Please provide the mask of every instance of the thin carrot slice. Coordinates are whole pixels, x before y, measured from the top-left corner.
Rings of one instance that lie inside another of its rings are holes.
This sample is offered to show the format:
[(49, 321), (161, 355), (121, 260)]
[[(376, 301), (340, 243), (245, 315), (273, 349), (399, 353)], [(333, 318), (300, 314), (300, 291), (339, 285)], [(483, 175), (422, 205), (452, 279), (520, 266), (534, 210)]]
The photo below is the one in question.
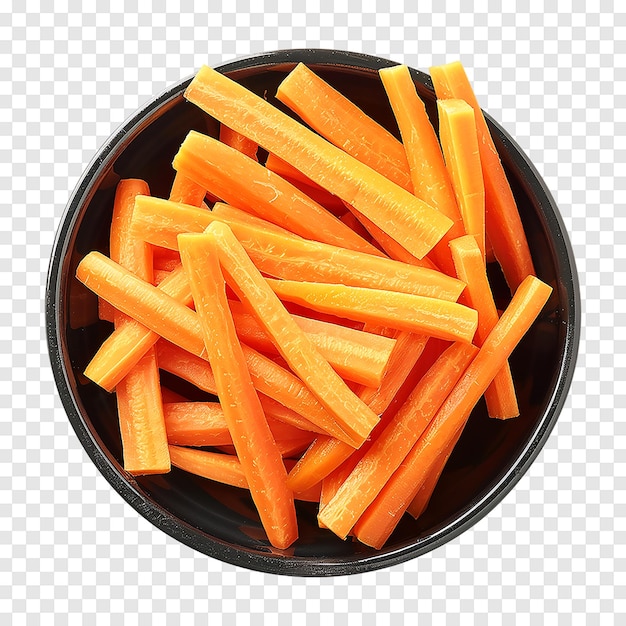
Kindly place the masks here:
[(320, 512), (317, 519), (341, 538), (345, 538), (359, 518), (375, 498), (425, 429), (478, 350), (470, 344), (455, 343), (445, 351), (423, 377), (387, 427), (374, 441), (367, 452), (344, 481), (331, 501)]
[[(302, 380), (323, 405), (335, 418), (339, 426), (346, 434), (345, 441), (359, 447), (379, 420), (377, 416), (353, 394), (296, 323), (258, 271), (233, 233), (227, 225), (216, 222), (207, 229), (206, 234), (194, 236), (200, 246), (205, 237), (214, 242), (218, 250), (220, 262), (231, 287), (235, 290), (240, 299), (247, 304), (291, 368)], [(191, 235), (180, 235), (179, 240), (183, 237), (191, 238)]]
[(484, 187), (474, 112), (471, 106), (461, 99), (447, 99), (437, 101), (439, 116), (439, 135), (447, 169), (450, 176), (462, 218), (465, 232), (475, 237), (482, 254), (485, 259), (485, 204)]
[[(292, 315), (293, 319), (342, 378), (365, 385), (376, 386), (380, 384), (384, 371), (395, 344), (395, 340), (339, 325), (300, 316)], [(238, 335), (245, 344), (263, 353), (279, 354), (276, 347), (253, 316), (240, 302), (230, 301), (230, 305)]]
[(423, 102), (417, 93), (414, 83), (406, 64), (378, 70), (380, 77), (397, 121), (409, 165), (414, 194), (441, 212), (453, 221), (453, 226), (429, 254), (440, 268), (450, 275), (454, 275), (454, 268), (448, 247), (449, 240), (465, 234), (463, 224), (452, 185), (445, 164), (437, 136), (429, 119)]
[(199, 207), (203, 204), (204, 199), (206, 195), (206, 188), (205, 188), (182, 174), (177, 172), (175, 176), (169, 197), (169, 201), (178, 202)]
[(418, 258), (424, 257), (452, 225), (450, 220), (425, 203), (305, 127), (245, 88), (205, 65), (198, 73), (185, 92), (185, 97), (209, 114), (255, 141), (301, 171), (314, 181), (364, 214)]
[(238, 457), (265, 530), (272, 545), (279, 548), (286, 548), (296, 540), (298, 535), (296, 516), (292, 493), (286, 486), (286, 471), (251, 379), (244, 354), (236, 334), (226, 297), (225, 284), (215, 250), (201, 242), (193, 235), (181, 235), (179, 242), (182, 263), (189, 279), (194, 301), (202, 328), (206, 349), (215, 378), (218, 394)]
[(368, 116), (352, 102), (318, 76), (310, 69), (300, 62), (281, 83), (276, 93), (277, 98), (295, 112), (308, 125), (332, 143), (357, 159), (409, 191), (412, 191), (411, 179), (406, 155), (402, 145), (392, 134)]
[(363, 322), (379, 323), (389, 327), (427, 335), (451, 341), (460, 341), (471, 342), (477, 325), (477, 314), (475, 310), (453, 302), (432, 298), (382, 290), (333, 284), (267, 279), (267, 283), (281, 299), (308, 307), (314, 310), (332, 314)]
[[(467, 283), (467, 287), (464, 293), (466, 303), (477, 310), (479, 315), (475, 341), (476, 345), (480, 347), (487, 338), (489, 333), (498, 321), (498, 314), (485, 269), (483, 258), (474, 238), (468, 235), (451, 242), (450, 247), (457, 273), (460, 279)], [(514, 418), (520, 414), (510, 368), (507, 362), (484, 393), (489, 416), (500, 419)]]
[[(117, 405), (122, 443), (124, 469), (134, 475), (165, 473), (171, 471), (157, 363), (154, 352), (151, 348), (117, 386)], [(153, 267), (151, 246), (132, 237), (129, 230), (135, 197), (139, 194), (149, 193), (148, 185), (143, 180), (129, 179), (120, 181), (116, 190), (110, 234), (110, 249), (112, 257), (126, 268), (148, 281), (152, 280)], [(130, 322), (128, 317), (115, 309), (112, 318), (117, 329)]]
[[(317, 419), (329, 419), (325, 410), (296, 376), (273, 361), (244, 346), (244, 352), (253, 382), (258, 392), (266, 415), (302, 430), (324, 433), (325, 431), (307, 419), (307, 415)], [(157, 352), (160, 368), (181, 378), (212, 394), (217, 395), (215, 379), (210, 364), (205, 359), (190, 353), (169, 342), (161, 340), (157, 344)]]
[(211, 137), (191, 131), (185, 139), (174, 160), (174, 167), (207, 188), (227, 203), (249, 211), (269, 221), (286, 227), (293, 232), (304, 237), (371, 253), (372, 246), (343, 224), (337, 218), (285, 180), (251, 159)]
[(382, 547), (399, 521), (404, 511), (421, 487), (428, 473), (453, 440), (464, 427), (474, 407), (523, 336), (538, 316), (549, 298), (552, 288), (533, 276), (529, 276), (523, 281), (503, 314), (474, 359), (405, 460), (355, 526), (355, 534), (363, 543), (378, 548)]
[[(423, 352), (427, 341), (427, 337), (410, 333), (402, 332), (398, 336), (380, 385), (374, 389), (366, 387), (360, 390), (359, 397), (378, 415), (384, 414)], [(304, 490), (319, 482), (340, 466), (354, 451), (344, 443), (331, 437), (319, 436), (298, 462), (288, 476), (288, 485), (295, 490)]]
[(258, 161), (257, 153), (258, 151), (258, 145), (243, 135), (222, 124), (220, 126), (219, 137), (219, 141), (235, 149), (251, 159)]
[(486, 232), (512, 293), (525, 278), (535, 272), (526, 237), (517, 206), (497, 151), (480, 106), (463, 67), (459, 61), (449, 64), (431, 68), (430, 72), (438, 99), (458, 98), (467, 102), (474, 110), (485, 190)]

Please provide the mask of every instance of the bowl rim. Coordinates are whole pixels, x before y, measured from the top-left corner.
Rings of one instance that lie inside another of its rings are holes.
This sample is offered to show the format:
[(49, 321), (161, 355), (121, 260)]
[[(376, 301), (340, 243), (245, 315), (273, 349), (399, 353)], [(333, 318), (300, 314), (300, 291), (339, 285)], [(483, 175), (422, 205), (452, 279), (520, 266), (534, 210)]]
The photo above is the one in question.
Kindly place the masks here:
[[(71, 424), (87, 454), (114, 489), (140, 514), (158, 528), (187, 546), (224, 562), (260, 572), (297, 576), (334, 576), (362, 573), (396, 565), (424, 554), (455, 538), (482, 519), (507, 495), (526, 472), (545, 444), (565, 403), (574, 373), (580, 337), (580, 293), (574, 254), (561, 216), (555, 201), (535, 166), (502, 126), (485, 113), (490, 128), (507, 148), (516, 164), (533, 182), (533, 190), (540, 201), (549, 232), (557, 234), (554, 241), (558, 265), (564, 271), (559, 276), (568, 299), (561, 303), (568, 320), (561, 363), (556, 382), (548, 407), (527, 444), (496, 485), (458, 515), (455, 520), (432, 535), (400, 548), (381, 550), (372, 555), (338, 559), (318, 559), (247, 551), (205, 534), (146, 497), (140, 490), (136, 479), (116, 466), (102, 448), (102, 443), (87, 425), (72, 391), (64, 360), (65, 343), (61, 331), (59, 304), (62, 284), (68, 279), (61, 271), (78, 214), (93, 192), (91, 182), (157, 114), (176, 104), (192, 77), (188, 77), (176, 83), (139, 108), (120, 125), (98, 150), (74, 188), (57, 229), (49, 264), (45, 297), (46, 332), (50, 362), (59, 396)], [(360, 53), (337, 50), (307, 48), (265, 52), (233, 60), (215, 67), (219, 72), (230, 73), (242, 70), (269, 68), (301, 62), (319, 66), (328, 65), (370, 71), (399, 64), (391, 60)], [(411, 68), (412, 76), (432, 91), (432, 82), (427, 74)]]

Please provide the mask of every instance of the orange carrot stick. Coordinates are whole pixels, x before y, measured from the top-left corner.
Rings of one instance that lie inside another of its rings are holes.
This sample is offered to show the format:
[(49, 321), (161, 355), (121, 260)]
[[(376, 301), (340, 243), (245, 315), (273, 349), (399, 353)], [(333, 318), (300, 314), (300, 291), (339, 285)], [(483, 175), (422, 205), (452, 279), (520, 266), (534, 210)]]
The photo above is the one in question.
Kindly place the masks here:
[(351, 206), (346, 205), (349, 210), (357, 219), (361, 225), (365, 228), (372, 238), (390, 258), (407, 264), (424, 267), (431, 269), (438, 270), (437, 266), (432, 262), (428, 256), (419, 259), (407, 250), (378, 226), (374, 222)]
[[(241, 463), (235, 455), (200, 450), (171, 445), (169, 449), (173, 465), (187, 472), (221, 483), (245, 489), (249, 488)], [(311, 502), (319, 502), (319, 488), (314, 488), (301, 493), (294, 493), (294, 499)], [(288, 458), (284, 462), (288, 466)]]
[(286, 279), (333, 283), (376, 289), (383, 289), (456, 301), (465, 287), (461, 281), (436, 271), (326, 244), (268, 231), (250, 224), (233, 223), (231, 228), (256, 266), (266, 274)]
[(199, 207), (201, 206), (206, 195), (206, 189), (185, 176), (177, 172), (175, 176), (169, 197), (169, 201), (177, 202)]
[(424, 257), (452, 225), (450, 220), (405, 190), (333, 145), (234, 81), (205, 66), (198, 73), (185, 92), (185, 97), (209, 114), (244, 134), (298, 169), (314, 181), (364, 214), (418, 258)]
[[(153, 349), (150, 349), (117, 386), (117, 404), (123, 453), (123, 462), (125, 470), (134, 475), (165, 473), (170, 471), (170, 464), (157, 363)], [(151, 246), (130, 236), (130, 224), (135, 198), (138, 194), (149, 193), (148, 185), (142, 180), (121, 180), (116, 189), (110, 233), (110, 249), (112, 257), (126, 268), (148, 281), (152, 281), (152, 251)], [(113, 320), (117, 329), (129, 323), (129, 317), (114, 309)]]
[(299, 63), (282, 82), (277, 89), (276, 97), (294, 111), (308, 125), (336, 146), (344, 150), (349, 154), (407, 190), (412, 192), (412, 187), (407, 158), (402, 145), (393, 135), (367, 115), (352, 102), (318, 76), (303, 64)]
[(139, 196), (136, 200), (132, 227), (135, 235), (150, 243), (175, 249), (177, 235), (186, 232), (200, 232), (216, 221), (222, 220), (229, 225), (259, 270), (280, 278), (341, 283), (348, 285), (403, 292), (456, 301), (464, 286), (462, 282), (435, 270), (419, 267), (372, 255), (273, 231), (254, 224), (239, 221), (236, 215), (224, 208), (217, 213), (193, 208), (163, 200)]
[[(483, 258), (474, 238), (468, 235), (451, 242), (450, 247), (457, 274), (467, 285), (464, 295), (467, 304), (478, 311), (479, 317), (475, 340), (476, 345), (480, 347), (487, 338), (489, 333), (498, 321), (498, 314), (486, 273)], [(510, 368), (507, 362), (484, 393), (489, 416), (500, 419), (507, 419), (520, 415)]]
[[(85, 370), (85, 375), (94, 382), (108, 391), (112, 391), (146, 352), (159, 339), (159, 334), (147, 328), (138, 322), (132, 321), (117, 329), (104, 342)], [(170, 274), (158, 287), (161, 291), (183, 305), (191, 304), (191, 294), (188, 281), (181, 266)]]
[(242, 488), (248, 488), (248, 483), (241, 464), (236, 456), (213, 452), (170, 445), (169, 449), (173, 465), (187, 472), (221, 483)]
[[(169, 444), (194, 447), (232, 445), (232, 439), (221, 406), (218, 402), (186, 402), (163, 403), (163, 408), (168, 440)], [(286, 442), (289, 446), (310, 444), (315, 435), (275, 420), (266, 411), (267, 421), (273, 436), (278, 446), (282, 442)]]
[(485, 259), (485, 212), (484, 187), (474, 112), (471, 106), (462, 100), (454, 99), (438, 100), (439, 124), (439, 132), (442, 150), (461, 214), (465, 232), (475, 237), (482, 254)]
[[(359, 397), (378, 415), (383, 415), (423, 352), (427, 340), (425, 336), (402, 332), (398, 336), (380, 385), (376, 388), (363, 388), (359, 393)], [(319, 482), (340, 466), (354, 451), (346, 444), (329, 436), (319, 436), (298, 462), (288, 476), (288, 485), (295, 490), (304, 490)]]
[(344, 481), (330, 502), (320, 512), (317, 519), (341, 538), (345, 538), (356, 522), (378, 494), (423, 432), (478, 350), (470, 344), (455, 343), (446, 350), (424, 376), (386, 428), (374, 441), (367, 452)]
[[(293, 319), (342, 378), (365, 385), (376, 386), (380, 384), (382, 376), (395, 344), (395, 340), (331, 323), (295, 315), (292, 315)], [(251, 313), (239, 302), (229, 301), (238, 335), (245, 344), (263, 353), (279, 354), (275, 346)]]
[(445, 164), (437, 136), (429, 119), (423, 102), (417, 93), (414, 82), (405, 64), (379, 70), (379, 74), (395, 116), (401, 135), (410, 170), (414, 194), (421, 199), (440, 211), (454, 222), (451, 228), (429, 254), (438, 266), (449, 275), (454, 275), (454, 268), (448, 247), (449, 240), (465, 234), (463, 224), (452, 185)]
[(258, 151), (258, 145), (243, 135), (222, 124), (220, 124), (219, 140), (223, 143), (235, 149), (251, 159), (258, 161), (257, 153)]
[(512, 293), (528, 274), (534, 276), (535, 272), (528, 245), (515, 200), (482, 111), (461, 62), (456, 62), (445, 65), (431, 68), (430, 72), (438, 98), (459, 98), (467, 102), (474, 110), (485, 190), (486, 230), (496, 257), (502, 268)]
[(232, 439), (219, 402), (176, 402), (174, 403), (164, 403), (163, 408), (169, 445), (192, 446), (190, 447), (232, 445)]
[[(219, 254), (219, 259), (230, 284), (241, 300), (247, 304), (254, 313), (258, 321), (275, 344), (281, 355), (323, 405), (334, 417), (338, 425), (346, 434), (344, 440), (357, 448), (365, 440), (378, 420), (377, 416), (353, 394), (296, 323), (267, 284), (227, 225), (216, 222), (207, 229), (206, 235), (194, 235), (199, 246), (206, 238), (214, 242)], [(190, 239), (192, 235), (180, 235), (179, 240), (183, 237)]]
[(292, 492), (287, 488), (285, 468), (273, 438), (260, 402), (251, 380), (244, 354), (236, 334), (226, 297), (225, 284), (215, 250), (198, 241), (194, 235), (181, 235), (179, 240), (181, 259), (189, 280), (195, 304), (202, 328), (206, 349), (215, 378), (218, 394), (238, 457), (265, 530), (272, 545), (279, 548), (286, 548), (298, 538), (297, 524)]
[(533, 276), (529, 276), (520, 285), (511, 302), (479, 351), (426, 430), (407, 456), (403, 464), (395, 473), (355, 526), (354, 530), (360, 541), (379, 549), (388, 538), (408, 505), (412, 501), (431, 469), (465, 425), (473, 408), (526, 332), (538, 316), (549, 298), (552, 288)]
[(445, 466), (462, 432), (461, 430), (454, 438), (431, 467), (419, 490), (407, 508), (407, 512), (415, 519), (419, 518), (426, 509)]
[(211, 137), (191, 131), (182, 144), (174, 160), (173, 167), (207, 188), (227, 203), (251, 212), (273, 223), (286, 227), (293, 232), (304, 237), (371, 253), (372, 246), (343, 224), (337, 218), (285, 180), (251, 159)]
[(385, 325), (389, 327), (432, 336), (451, 341), (460, 341), (471, 342), (477, 325), (477, 314), (475, 310), (453, 302), (432, 298), (382, 290), (333, 284), (267, 279), (267, 283), (282, 300), (295, 303), (319, 311), (359, 321)]

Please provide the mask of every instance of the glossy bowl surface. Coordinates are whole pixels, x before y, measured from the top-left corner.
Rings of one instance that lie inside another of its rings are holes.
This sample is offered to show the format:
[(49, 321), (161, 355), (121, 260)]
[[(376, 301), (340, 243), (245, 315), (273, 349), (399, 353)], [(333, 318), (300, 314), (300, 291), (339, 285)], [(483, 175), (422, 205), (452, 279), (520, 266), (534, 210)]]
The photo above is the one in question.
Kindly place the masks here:
[[(560, 413), (573, 375), (580, 330), (580, 301), (573, 255), (559, 212), (549, 191), (528, 158), (506, 132), (488, 116), (495, 141), (518, 203), (539, 277), (555, 289), (540, 318), (513, 354), (511, 362), (519, 398), (522, 417), (504, 422), (487, 418), (483, 401), (476, 408), (425, 513), (417, 522), (405, 516), (383, 550), (373, 550), (353, 540), (342, 541), (317, 526), (314, 505), (299, 502), (300, 538), (290, 550), (277, 550), (268, 545), (249, 496), (242, 490), (222, 486), (175, 469), (168, 475), (133, 478), (122, 469), (120, 440), (115, 409), (115, 398), (84, 378), (82, 372), (104, 338), (111, 332), (111, 325), (97, 320), (96, 298), (74, 278), (77, 262), (92, 249), (108, 252), (107, 240), (115, 187), (120, 178), (134, 177), (147, 179), (154, 196), (167, 197), (173, 177), (171, 160), (190, 128), (215, 135), (219, 125), (182, 98), (190, 79), (173, 86), (137, 112), (107, 141), (87, 169), (73, 193), (58, 231), (50, 264), (46, 300), (47, 329), (50, 357), (59, 393), (71, 423), (87, 453), (116, 491), (149, 521), (183, 543), (216, 559), (260, 571), (301, 576), (336, 575), (363, 572), (399, 563), (425, 553), (459, 535), (487, 513), (512, 489), (542, 448)], [(280, 81), (297, 62), (304, 62), (396, 134), (393, 116), (375, 71), (395, 63), (366, 55), (327, 50), (291, 50), (264, 54), (222, 65), (218, 69), (276, 104), (273, 96)], [(428, 75), (413, 71), (415, 82), (432, 118), (436, 120), (432, 86)], [(506, 302), (506, 287), (495, 269), (491, 274), (503, 307)], [(168, 385), (186, 392), (189, 397), (203, 397), (182, 382), (168, 378)]]

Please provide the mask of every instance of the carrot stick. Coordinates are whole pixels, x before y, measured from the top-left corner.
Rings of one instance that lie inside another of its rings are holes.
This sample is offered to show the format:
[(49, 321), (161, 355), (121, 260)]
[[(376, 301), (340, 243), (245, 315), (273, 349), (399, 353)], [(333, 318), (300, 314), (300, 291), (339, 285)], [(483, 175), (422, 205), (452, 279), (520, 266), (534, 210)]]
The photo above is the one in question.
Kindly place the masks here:
[(221, 483), (242, 488), (248, 488), (248, 483), (241, 464), (237, 456), (170, 445), (169, 449), (173, 465), (187, 472)]
[(211, 224), (221, 219), (229, 225), (259, 270), (280, 278), (341, 283), (348, 285), (403, 292), (455, 301), (464, 288), (463, 282), (435, 270), (406, 264), (372, 255), (269, 230), (253, 224), (239, 221), (236, 215), (224, 208), (218, 213), (193, 208), (159, 199), (139, 196), (136, 200), (132, 227), (135, 235), (150, 243), (175, 249), (177, 234), (203, 231)]
[[(221, 405), (217, 402), (176, 402), (163, 404), (163, 409), (168, 440), (169, 444), (195, 447), (232, 445), (232, 440)], [(315, 435), (275, 420), (266, 412), (268, 425), (282, 455), (287, 452), (299, 449), (311, 443)]]
[(189, 280), (195, 304), (202, 328), (206, 349), (215, 378), (218, 394), (238, 457), (265, 530), (272, 545), (279, 548), (286, 548), (298, 538), (297, 524), (292, 492), (287, 488), (285, 468), (273, 438), (260, 402), (251, 380), (244, 354), (236, 334), (226, 297), (225, 284), (215, 250), (198, 241), (194, 235), (181, 235), (179, 243), (182, 263)]
[(162, 386), (161, 385), (162, 399), (165, 408), (165, 404), (173, 403), (188, 402), (188, 399), (180, 394), (166, 387)]
[(169, 201), (178, 202), (199, 207), (201, 206), (206, 195), (206, 189), (185, 176), (177, 172), (175, 176), (169, 197)]
[[(380, 385), (376, 388), (364, 388), (359, 392), (359, 396), (377, 415), (383, 415), (423, 352), (427, 340), (426, 336), (402, 332), (398, 336)], [(288, 477), (288, 485), (295, 490), (304, 490), (319, 482), (340, 466), (354, 451), (346, 444), (329, 436), (319, 436), (294, 467)]]
[(405, 460), (355, 526), (354, 530), (360, 541), (380, 549), (392, 532), (406, 508), (418, 492), (431, 469), (465, 425), (474, 407), (516, 346), (542, 310), (550, 295), (552, 288), (533, 276), (529, 276), (521, 284), (507, 308), (474, 359)]
[(431, 467), (419, 490), (407, 508), (407, 511), (414, 519), (418, 519), (426, 509), (445, 466), (462, 432), (461, 430), (453, 439), (449, 445)]
[(336, 146), (344, 150), (349, 154), (407, 190), (412, 192), (412, 187), (407, 158), (402, 145), (393, 135), (367, 115), (352, 102), (318, 76), (303, 64), (299, 63), (282, 82), (277, 89), (276, 97), (294, 111), (308, 125)]
[(451, 228), (429, 254), (438, 266), (449, 275), (454, 275), (454, 268), (448, 247), (449, 240), (465, 234), (463, 224), (452, 185), (445, 164), (437, 136), (429, 119), (423, 102), (417, 93), (414, 82), (405, 64), (379, 70), (379, 74), (395, 116), (401, 135), (409, 166), (414, 194), (441, 212), (454, 222)]
[[(478, 311), (479, 318), (475, 339), (476, 345), (480, 347), (487, 338), (489, 333), (498, 321), (498, 314), (486, 273), (482, 256), (474, 238), (468, 235), (451, 242), (450, 247), (457, 274), (467, 285), (464, 295), (467, 304)], [(507, 419), (520, 415), (510, 368), (507, 362), (484, 393), (489, 416), (500, 419)]]
[(424, 267), (431, 269), (438, 270), (437, 266), (426, 256), (420, 259), (413, 255), (394, 239), (363, 214), (350, 205), (346, 205), (349, 210), (366, 230), (372, 238), (390, 258), (407, 264)]
[[(124, 469), (134, 475), (165, 473), (170, 471), (170, 463), (157, 364), (154, 349), (150, 349), (117, 386), (117, 405), (122, 443)], [(126, 268), (148, 281), (152, 281), (152, 251), (151, 246), (130, 236), (130, 224), (135, 198), (138, 194), (149, 193), (148, 185), (142, 180), (130, 179), (120, 181), (116, 190), (110, 234), (110, 249), (112, 257)], [(117, 329), (129, 323), (129, 317), (114, 309), (112, 318)]]
[[(173, 465), (187, 472), (221, 483), (245, 489), (249, 488), (241, 463), (235, 455), (200, 450), (171, 445), (169, 447)], [(301, 493), (294, 493), (294, 498), (302, 501), (319, 502), (319, 488), (314, 488)], [(289, 463), (287, 458), (284, 463)]]
[(258, 161), (257, 153), (258, 151), (258, 145), (243, 135), (222, 124), (220, 125), (219, 140), (223, 143), (235, 149), (251, 159)]
[(330, 502), (320, 512), (317, 519), (341, 538), (345, 538), (356, 522), (377, 495), (408, 453), (446, 398), (478, 350), (470, 344), (455, 343), (445, 351), (423, 377), (387, 427), (374, 441), (367, 452), (344, 481)]
[(233, 223), (231, 229), (258, 269), (269, 275), (286, 279), (333, 283), (414, 294), (456, 301), (465, 287), (461, 281), (437, 271), (405, 264), (392, 260), (343, 248), (269, 231), (250, 224)]
[[(308, 417), (319, 420), (330, 419), (325, 410), (296, 376), (276, 363), (243, 345), (248, 366), (253, 382), (259, 394), (266, 415), (302, 430), (321, 433), (326, 432), (306, 418)], [(160, 368), (194, 384), (199, 388), (212, 394), (217, 395), (215, 379), (210, 365), (206, 359), (190, 353), (168, 342), (162, 340), (157, 343), (157, 351)]]
[[(382, 376), (395, 344), (395, 340), (331, 323), (295, 315), (292, 315), (293, 319), (342, 378), (366, 385), (375, 386), (380, 384)], [(245, 344), (261, 352), (268, 354), (279, 354), (275, 346), (251, 313), (239, 302), (229, 301), (238, 335)]]
[(267, 279), (267, 283), (281, 299), (308, 307), (314, 310), (332, 314), (363, 322), (379, 323), (389, 327), (441, 338), (446, 340), (471, 342), (477, 325), (477, 314), (475, 310), (453, 302), (432, 298), (382, 290), (333, 284)]
[[(344, 440), (357, 448), (365, 440), (378, 420), (377, 416), (353, 394), (296, 323), (258, 271), (233, 233), (227, 225), (216, 222), (208, 228), (205, 235), (193, 235), (199, 246), (204, 241), (215, 242), (221, 264), (230, 284), (241, 300), (248, 305), (265, 331), (275, 344), (281, 355), (322, 404), (334, 417), (338, 425), (346, 434)], [(183, 238), (191, 239), (192, 235), (181, 235), (179, 241)]]
[(376, 387), (364, 388), (359, 394), (362, 400), (375, 412), (382, 415), (390, 405), (412, 370), (420, 358), (427, 344), (428, 336), (403, 331), (396, 334), (396, 343), (389, 360), (380, 385)]
[(163, 404), (168, 441), (170, 445), (193, 446), (216, 446), (232, 444), (232, 439), (219, 402), (177, 402)]
[(227, 203), (251, 212), (269, 221), (284, 227), (301, 236), (359, 250), (371, 252), (373, 247), (342, 223), (337, 218), (285, 180), (251, 159), (211, 137), (191, 131), (185, 139), (173, 162), (175, 168), (207, 188)]
[(293, 184), (297, 183), (309, 186), (316, 186), (318, 190), (325, 191), (325, 189), (313, 181), (297, 169), (282, 159), (270, 152), (265, 163), (265, 167), (285, 179), (290, 180)]
[(534, 276), (535, 272), (524, 230), (515, 200), (482, 111), (461, 62), (455, 62), (446, 65), (430, 68), (431, 75), (438, 98), (459, 98), (467, 102), (474, 110), (485, 190), (486, 232), (512, 293), (528, 274)]
[[(85, 375), (94, 382), (108, 391), (112, 391), (146, 352), (159, 339), (159, 334), (136, 321), (133, 321), (114, 331), (104, 342), (85, 370)], [(181, 266), (170, 274), (158, 287), (161, 291), (183, 305), (191, 303), (191, 294), (188, 281)]]
[(439, 116), (439, 132), (442, 150), (461, 214), (465, 232), (475, 237), (482, 254), (485, 259), (485, 210), (484, 187), (474, 112), (471, 106), (461, 99), (447, 99), (437, 101)]
[(234, 81), (205, 66), (198, 73), (185, 92), (185, 97), (209, 114), (244, 134), (298, 169), (314, 181), (364, 214), (418, 258), (424, 257), (452, 225), (450, 220), (405, 190), (333, 145)]

